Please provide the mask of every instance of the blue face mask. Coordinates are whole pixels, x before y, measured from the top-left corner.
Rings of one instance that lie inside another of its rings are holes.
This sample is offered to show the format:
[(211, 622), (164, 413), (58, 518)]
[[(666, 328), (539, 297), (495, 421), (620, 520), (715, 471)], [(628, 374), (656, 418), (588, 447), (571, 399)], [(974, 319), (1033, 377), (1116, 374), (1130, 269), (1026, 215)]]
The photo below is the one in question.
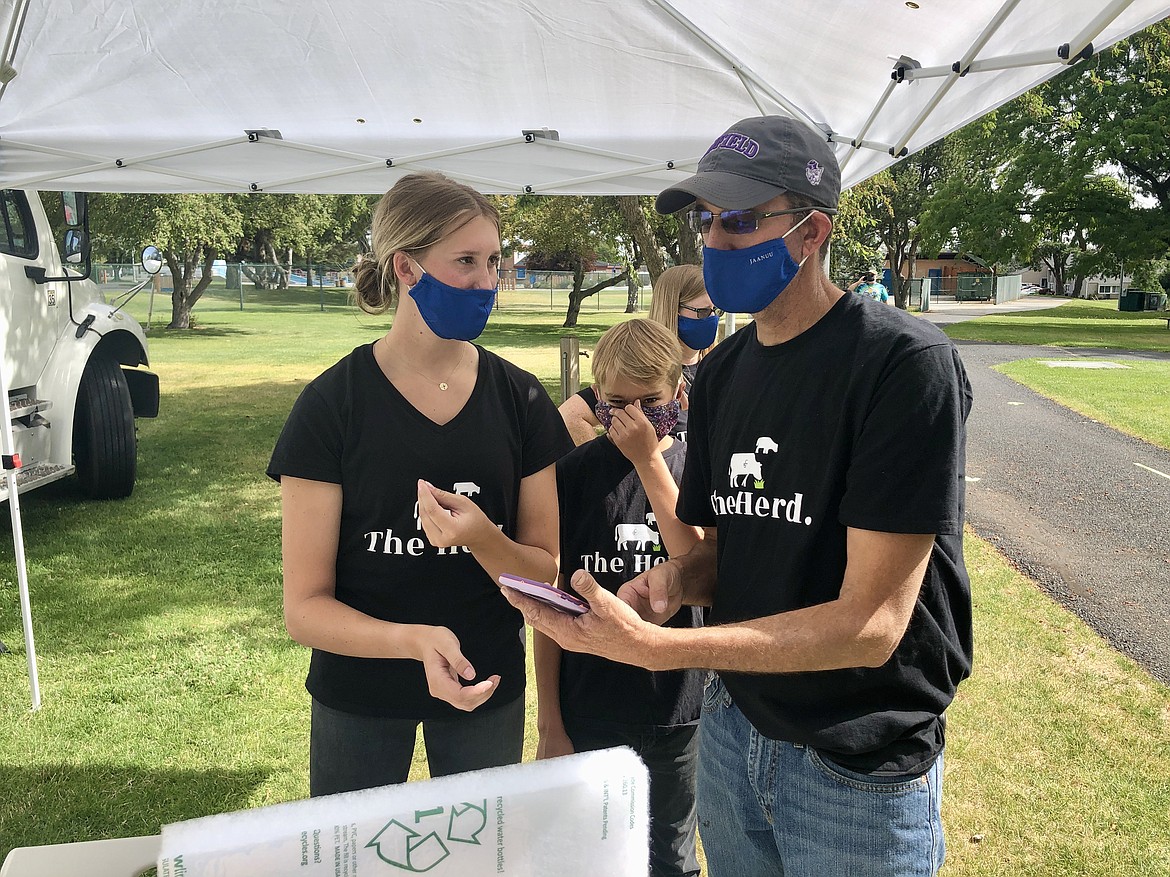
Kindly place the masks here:
[(462, 289), (443, 283), (427, 273), (415, 262), (422, 275), (419, 281), (409, 289), (409, 294), (415, 302), (426, 325), (438, 336), (444, 339), (470, 341), (478, 337), (483, 331), (493, 306), (496, 289)]
[(804, 263), (797, 264), (791, 256), (783, 239), (807, 220), (807, 216), (781, 237), (740, 250), (721, 250), (704, 247), (704, 282), (713, 305), (727, 312), (756, 314), (762, 311), (784, 291)]
[(719, 317), (714, 314), (702, 319), (678, 316), (678, 336), (681, 342), (692, 350), (703, 350), (713, 345), (718, 329)]

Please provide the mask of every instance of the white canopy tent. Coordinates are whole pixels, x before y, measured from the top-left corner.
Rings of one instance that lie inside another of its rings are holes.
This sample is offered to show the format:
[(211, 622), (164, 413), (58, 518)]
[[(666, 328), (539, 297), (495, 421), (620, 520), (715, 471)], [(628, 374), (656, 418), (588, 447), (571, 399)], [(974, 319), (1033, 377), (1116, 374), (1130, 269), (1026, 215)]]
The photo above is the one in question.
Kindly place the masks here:
[(0, 180), (4, 187), (122, 191), (384, 192), (401, 175), (420, 168), (436, 169), (486, 192), (609, 194), (655, 193), (691, 171), (713, 137), (742, 116), (785, 112), (820, 128), (835, 144), (848, 187), (1059, 72), (1067, 62), (1111, 44), (1170, 14), (1166, 0), (757, 0), (746, 2), (699, 0), (391, 0), (244, 0), (177, 3), (171, 0), (4, 0), (10, 21), (0, 72)]

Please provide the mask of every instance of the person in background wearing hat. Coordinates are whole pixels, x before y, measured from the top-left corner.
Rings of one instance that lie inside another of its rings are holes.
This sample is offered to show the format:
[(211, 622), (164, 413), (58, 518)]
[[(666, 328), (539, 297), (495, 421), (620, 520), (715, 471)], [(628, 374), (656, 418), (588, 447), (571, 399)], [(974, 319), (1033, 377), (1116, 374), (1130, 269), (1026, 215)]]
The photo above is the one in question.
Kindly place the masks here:
[[(715, 307), (755, 318), (708, 355), (692, 389), (688, 455), (678, 502), (678, 519), (707, 531), (695, 548), (629, 581), (614, 597), (578, 571), (570, 584), (591, 606), (585, 615), (568, 617), (504, 589), (531, 624), (564, 647), (656, 670), (711, 668), (700, 721), (699, 828), (712, 877), (935, 874), (945, 858), (940, 807), (946, 709), (972, 666), (971, 590), (963, 559), (965, 421), (972, 401), (969, 383), (954, 345), (934, 326), (895, 308), (877, 308), (831, 284), (823, 270), (841, 183), (836, 159), (823, 134), (783, 116), (743, 119), (712, 143), (693, 176), (659, 194), (657, 209), (666, 214), (689, 208), (688, 221), (703, 237), (705, 283)], [(698, 629), (663, 628), (656, 623), (686, 605), (710, 606), (710, 626)], [(900, 462), (914, 448), (913, 474)]]
[(875, 271), (867, 271), (848, 287), (849, 291), (867, 296), (883, 303), (887, 303), (889, 299), (888, 291), (885, 285), (877, 281)]

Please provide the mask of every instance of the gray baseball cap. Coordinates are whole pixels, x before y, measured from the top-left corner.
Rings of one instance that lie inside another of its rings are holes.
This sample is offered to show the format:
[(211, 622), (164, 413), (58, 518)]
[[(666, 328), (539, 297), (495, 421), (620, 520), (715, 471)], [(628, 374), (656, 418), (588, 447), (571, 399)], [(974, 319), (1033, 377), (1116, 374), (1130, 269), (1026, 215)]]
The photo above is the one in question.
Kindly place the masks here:
[(772, 115), (743, 119), (732, 126), (713, 143), (698, 163), (697, 173), (659, 193), (655, 207), (660, 214), (674, 213), (689, 206), (698, 198), (724, 209), (751, 209), (787, 192), (806, 198), (826, 212), (836, 213), (840, 194), (840, 168), (826, 134), (788, 117)]

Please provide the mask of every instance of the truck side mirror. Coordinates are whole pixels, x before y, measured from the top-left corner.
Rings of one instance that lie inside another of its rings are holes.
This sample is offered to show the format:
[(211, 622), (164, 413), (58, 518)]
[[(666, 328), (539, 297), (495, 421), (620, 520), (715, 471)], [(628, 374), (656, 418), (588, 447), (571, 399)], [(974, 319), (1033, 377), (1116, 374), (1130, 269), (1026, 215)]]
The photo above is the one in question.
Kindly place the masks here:
[(71, 228), (66, 231), (64, 238), (63, 257), (65, 262), (71, 264), (81, 264), (87, 249), (87, 239), (86, 232), (81, 229)]
[(65, 222), (70, 228), (85, 227), (87, 218), (87, 201), (86, 194), (82, 192), (62, 192)]
[(144, 248), (141, 255), (141, 264), (146, 273), (153, 275), (157, 274), (161, 271), (163, 264), (163, 258), (161, 252), (156, 246), (151, 245)]

